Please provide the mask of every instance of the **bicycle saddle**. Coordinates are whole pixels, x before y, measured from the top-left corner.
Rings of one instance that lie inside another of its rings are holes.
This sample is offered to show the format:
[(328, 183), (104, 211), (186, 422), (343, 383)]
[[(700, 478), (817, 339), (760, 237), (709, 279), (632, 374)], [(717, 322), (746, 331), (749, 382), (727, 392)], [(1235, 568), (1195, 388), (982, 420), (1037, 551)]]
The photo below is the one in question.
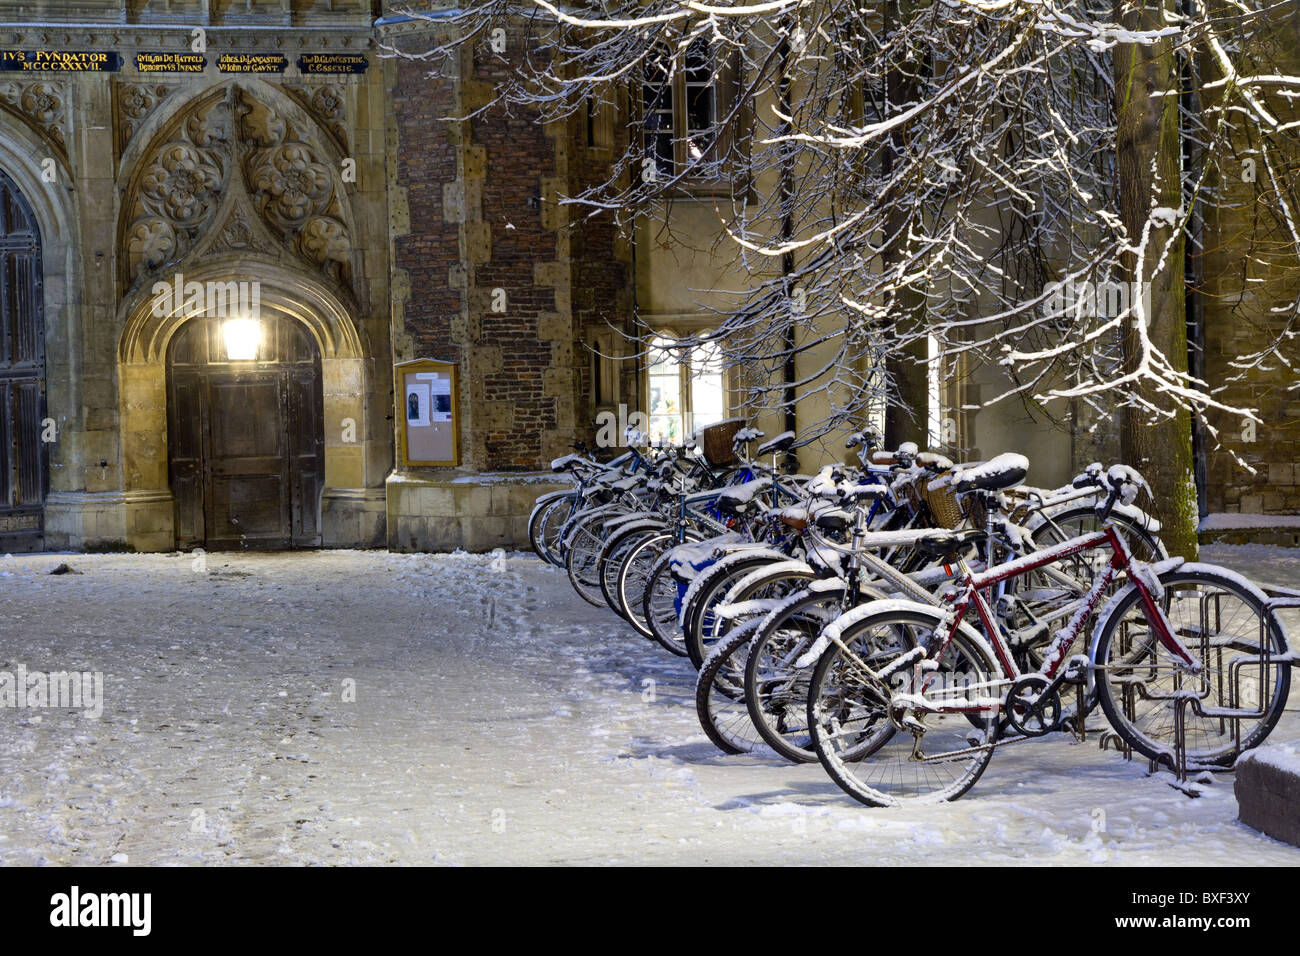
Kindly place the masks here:
[(976, 490), (1001, 490), (1020, 484), (1027, 474), (1029, 463), (1024, 456), (1013, 453), (1004, 453), (984, 462), (958, 467), (951, 475), (951, 480), (957, 493), (964, 493)]
[(916, 550), (933, 559), (943, 559), (957, 554), (962, 551), (969, 545), (985, 538), (987, 533), (982, 530), (967, 530), (956, 532), (938, 532), (922, 535), (912, 545)]
[(756, 455), (762, 457), (779, 452), (786, 452), (795, 444), (796, 436), (793, 431), (786, 431), (761, 445), (757, 448)]

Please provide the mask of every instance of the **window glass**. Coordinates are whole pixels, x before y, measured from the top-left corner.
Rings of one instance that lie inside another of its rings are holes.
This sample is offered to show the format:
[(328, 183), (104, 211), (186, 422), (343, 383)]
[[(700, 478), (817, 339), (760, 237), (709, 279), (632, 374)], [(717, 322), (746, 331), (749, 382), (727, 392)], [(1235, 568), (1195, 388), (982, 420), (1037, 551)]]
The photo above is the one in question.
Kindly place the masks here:
[(716, 125), (716, 94), (712, 68), (706, 44), (697, 41), (687, 50), (685, 66), (686, 121), (685, 126), (687, 162), (701, 160), (711, 144), (713, 131)]
[(662, 63), (647, 65), (643, 96), (643, 107), (645, 112), (644, 141), (647, 157), (654, 160), (656, 170), (662, 176), (671, 177), (674, 172), (674, 125), (673, 118), (674, 106), (673, 83), (666, 66)]
[(721, 421), (726, 417), (721, 356), (716, 343), (706, 342), (692, 348), (690, 356), (690, 374), (692, 421), (691, 426), (693, 430)]
[(682, 365), (673, 353), (660, 347), (666, 340), (656, 338), (652, 344), (649, 356), (649, 431), (651, 440), (680, 443), (685, 433), (685, 420), (682, 397)]

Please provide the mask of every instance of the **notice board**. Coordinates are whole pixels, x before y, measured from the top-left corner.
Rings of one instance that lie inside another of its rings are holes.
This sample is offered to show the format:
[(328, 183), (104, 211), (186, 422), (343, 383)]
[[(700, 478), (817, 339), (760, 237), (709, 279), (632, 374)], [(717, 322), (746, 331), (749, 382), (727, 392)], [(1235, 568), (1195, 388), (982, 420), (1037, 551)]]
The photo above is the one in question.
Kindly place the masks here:
[(403, 466), (459, 466), (459, 430), (457, 366), (453, 363), (421, 359), (395, 365), (397, 411), (401, 429), (401, 452)]

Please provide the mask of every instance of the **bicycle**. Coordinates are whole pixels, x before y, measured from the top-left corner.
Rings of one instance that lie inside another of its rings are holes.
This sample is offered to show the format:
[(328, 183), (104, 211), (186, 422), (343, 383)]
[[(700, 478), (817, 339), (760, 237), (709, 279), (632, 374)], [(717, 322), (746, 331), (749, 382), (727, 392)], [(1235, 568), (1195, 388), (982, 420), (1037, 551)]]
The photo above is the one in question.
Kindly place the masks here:
[[(1086, 716), (1098, 701), (1113, 729), (1136, 750), (1153, 759), (1171, 761), (1175, 742), (1181, 743), (1189, 763), (1220, 767), (1265, 738), (1280, 716), (1290, 687), (1286, 636), (1258, 590), (1228, 570), (1174, 560), (1155, 566), (1135, 560), (1112, 525), (977, 573), (962, 554), (984, 531), (933, 533), (919, 537), (915, 547), (957, 568), (956, 585), (944, 592), (942, 607), (899, 601), (873, 602), (847, 612), (821, 632), (827, 647), (818, 659), (809, 686), (808, 722), (817, 756), (835, 782), (855, 799), (872, 806), (957, 799), (976, 783), (997, 747), (1067, 728), (1082, 736)], [(995, 613), (981, 592), (1100, 547), (1112, 555), (1065, 626), (1055, 633), (1037, 670), (1021, 670)], [(958, 491), (997, 490), (1016, 484), (1024, 474), (974, 470), (956, 474)], [(1082, 635), (1106, 588), (1122, 573), (1128, 580), (1097, 617), (1088, 655), (1064, 653)], [(1130, 498), (1136, 473), (1116, 465), (1107, 473), (1111, 500)], [(1067, 685), (1075, 690), (1079, 707), (1067, 716), (1060, 694)], [(1175, 726), (1173, 714), (1188, 707), (1190, 702), (1195, 724)], [(972, 609), (983, 634), (965, 621)]]

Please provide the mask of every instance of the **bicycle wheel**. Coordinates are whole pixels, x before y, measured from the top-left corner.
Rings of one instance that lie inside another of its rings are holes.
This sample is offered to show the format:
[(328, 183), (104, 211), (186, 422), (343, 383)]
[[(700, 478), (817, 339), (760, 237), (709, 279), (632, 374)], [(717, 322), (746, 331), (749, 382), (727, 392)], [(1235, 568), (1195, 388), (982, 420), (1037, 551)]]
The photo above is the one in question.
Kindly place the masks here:
[(566, 570), (573, 588), (586, 602), (600, 607), (605, 603), (600, 588), (600, 570), (598, 561), (604, 542), (602, 535), (603, 524), (610, 515), (594, 513), (576, 524), (567, 535), (568, 548), (564, 558)]
[(560, 523), (567, 517), (577, 496), (572, 492), (557, 492), (539, 497), (530, 514), (528, 525), (528, 535), (531, 547), (538, 556), (549, 563), (554, 563), (553, 558), (548, 555), (544, 532), (547, 516), (558, 508), (563, 516)]
[[(936, 669), (924, 671), (926, 699), (968, 709), (966, 713), (928, 713), (903, 710), (897, 695), (913, 693), (914, 667), (904, 666), (891, 676), (886, 688), (865, 672), (863, 666), (878, 671), (930, 636), (940, 619), (940, 612), (923, 609), (888, 609), (872, 614), (868, 604), (841, 636), (841, 645), (833, 643), (820, 657), (810, 681), (808, 707), (809, 728), (819, 760), (838, 785), (857, 800), (870, 806), (889, 806), (912, 802), (939, 802), (956, 799), (970, 789), (988, 764), (997, 729), (996, 709), (983, 701), (1000, 694), (1001, 672), (978, 639), (974, 639), (963, 629), (952, 638), (942, 657), (929, 663)], [(900, 721), (916, 720), (922, 732), (918, 741), (910, 731), (899, 729)]]
[[(1136, 749), (1150, 759), (1171, 760), (1175, 741), (1176, 702), (1180, 696), (1195, 695), (1186, 711), (1185, 732), (1188, 765), (1229, 765), (1240, 752), (1260, 744), (1280, 718), (1289, 692), (1290, 667), (1286, 664), (1263, 663), (1261, 639), (1267, 640), (1270, 656), (1283, 655), (1288, 643), (1277, 617), (1264, 611), (1264, 595), (1228, 571), (1194, 563), (1160, 575), (1161, 604), (1179, 641), (1200, 661), (1204, 671), (1194, 676), (1175, 666), (1176, 657), (1160, 643), (1149, 623), (1137, 589), (1119, 597), (1105, 620), (1099, 623), (1094, 643), (1097, 695), (1110, 725)], [(1234, 720), (1213, 714), (1213, 708), (1245, 709), (1254, 715)]]
[(564, 567), (563, 557), (557, 549), (562, 529), (574, 512), (578, 499), (576, 493), (563, 497), (551, 503), (538, 516), (534, 539), (534, 526), (530, 523), (530, 541), (533, 541), (534, 549), (544, 560), (557, 567)]
[(739, 552), (729, 555), (701, 573), (688, 594), (682, 616), (684, 622), (681, 629), (687, 654), (697, 669), (702, 666), (710, 647), (738, 622), (735, 617), (725, 617), (714, 613), (715, 608), (722, 604), (762, 598), (759, 594), (732, 597), (730, 593), (737, 583), (762, 566), (779, 562), (784, 563), (784, 556), (765, 551), (753, 553)]
[(756, 630), (748, 652), (745, 676), (745, 698), (752, 722), (762, 738), (778, 754), (795, 763), (812, 763), (818, 760), (808, 725), (808, 689), (816, 661), (801, 669), (795, 664), (812, 646), (824, 627), (844, 612), (845, 588), (841, 582), (839, 586), (829, 590), (804, 590), (793, 595), (781, 606), (767, 615)]
[(706, 735), (723, 752), (733, 754), (750, 752), (763, 742), (750, 719), (744, 699), (744, 674), (749, 642), (759, 621), (754, 619), (734, 628), (723, 641), (715, 646), (701, 668), (697, 679), (696, 700), (697, 716)]
[(600, 572), (600, 589), (605, 602), (622, 617), (626, 617), (617, 598), (617, 588), (618, 574), (624, 559), (632, 547), (645, 538), (662, 532), (662, 524), (649, 527), (639, 525), (632, 528), (621, 528), (614, 532), (604, 544), (597, 560)]
[(663, 552), (653, 566), (646, 585), (642, 592), (642, 615), (640, 619), (647, 625), (650, 638), (674, 654), (685, 656), (684, 633), (679, 621), (677, 609), (679, 586), (672, 574), (671, 558), (669, 552)]
[[(655, 639), (654, 633), (643, 616), (643, 601), (652, 571), (660, 557), (679, 542), (674, 534), (662, 533), (643, 540), (629, 550), (621, 565), (618, 580), (617, 597), (626, 618), (637, 631), (648, 638)], [(674, 652), (684, 655), (684, 650)]]
[(1163, 560), (1168, 557), (1167, 551), (1159, 538), (1137, 519), (1123, 512), (1113, 510), (1107, 522), (1102, 522), (1094, 506), (1078, 506), (1045, 516), (1051, 522), (1046, 521), (1032, 532), (1033, 541), (1042, 549), (1070, 538), (1099, 531), (1107, 524), (1113, 525), (1127, 543), (1133, 557), (1148, 563)]

